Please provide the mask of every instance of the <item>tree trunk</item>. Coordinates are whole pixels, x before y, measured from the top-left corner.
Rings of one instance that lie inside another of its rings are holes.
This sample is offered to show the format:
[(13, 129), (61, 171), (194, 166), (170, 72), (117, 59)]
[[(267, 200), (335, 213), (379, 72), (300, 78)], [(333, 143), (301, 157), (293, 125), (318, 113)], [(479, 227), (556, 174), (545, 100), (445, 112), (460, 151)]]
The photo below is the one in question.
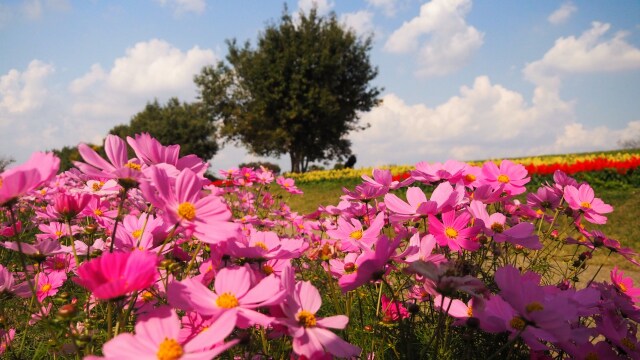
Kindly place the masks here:
[(300, 162), (298, 158), (298, 155), (293, 151), (290, 152), (291, 166), (291, 172), (294, 173), (298, 173), (301, 171), (300, 166)]

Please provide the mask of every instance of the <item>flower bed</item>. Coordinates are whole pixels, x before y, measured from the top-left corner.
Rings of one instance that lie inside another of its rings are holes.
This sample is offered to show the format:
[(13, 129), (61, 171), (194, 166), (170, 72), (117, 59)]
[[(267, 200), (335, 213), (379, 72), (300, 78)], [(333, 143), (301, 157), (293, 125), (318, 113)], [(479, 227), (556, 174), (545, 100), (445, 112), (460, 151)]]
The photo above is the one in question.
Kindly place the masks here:
[(78, 147), (84, 162), (75, 163), (77, 168), (56, 176), (58, 160), (50, 154), (37, 153), (26, 163), (0, 173), (0, 204), (3, 208), (0, 235), (0, 353), (9, 358), (46, 357), (208, 359), (221, 355), (242, 359), (292, 358), (296, 359), (357, 358), (438, 358), (461, 359), (512, 358), (639, 358), (640, 352), (636, 331), (640, 315), (640, 289), (615, 266), (607, 282), (598, 282), (590, 269), (592, 256), (601, 254), (638, 265), (635, 252), (598, 230), (614, 209), (597, 197), (592, 187), (558, 170), (549, 183), (527, 191), (531, 178), (525, 166), (506, 160), (473, 166), (455, 162), (440, 164), (417, 163), (405, 178), (396, 179), (390, 170), (376, 169), (353, 189), (344, 188), (344, 196), (306, 216), (294, 212), (272, 191), (274, 186), (297, 197), (303, 194), (291, 178), (277, 177), (269, 170), (243, 168), (222, 173), (226, 187), (217, 187), (203, 177), (207, 164), (192, 157), (178, 158), (178, 148), (164, 146), (146, 134), (127, 139), (137, 155), (129, 160), (125, 141), (112, 135), (106, 139), (106, 161), (85, 144)]

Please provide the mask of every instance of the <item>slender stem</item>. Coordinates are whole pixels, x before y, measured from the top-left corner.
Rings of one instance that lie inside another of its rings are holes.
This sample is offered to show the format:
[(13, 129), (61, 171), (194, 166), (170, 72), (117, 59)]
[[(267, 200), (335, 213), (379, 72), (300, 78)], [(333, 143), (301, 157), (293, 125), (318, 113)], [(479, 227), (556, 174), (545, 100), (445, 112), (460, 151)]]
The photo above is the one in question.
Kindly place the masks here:
[(118, 205), (117, 212), (116, 220), (114, 224), (113, 230), (111, 236), (112, 237), (110, 247), (110, 252), (112, 253), (114, 249), (115, 240), (117, 228), (120, 221), (123, 215), (123, 211), (124, 203), (126, 199), (126, 195), (128, 190), (128, 188), (124, 188), (123, 192), (121, 194), (120, 200)]
[(109, 300), (107, 304), (107, 340), (110, 340), (113, 336), (112, 330), (113, 330), (112, 318), (113, 312), (113, 301)]
[(68, 220), (66, 221), (69, 233), (69, 235), (68, 235), (71, 242), (72, 251), (76, 264), (76, 266), (79, 266), (80, 264), (75, 245), (75, 241), (73, 237), (72, 230), (72, 228), (70, 220)]
[(190, 272), (195, 262), (195, 259), (197, 255), (200, 251), (202, 247), (202, 241), (200, 241), (197, 246), (196, 250), (195, 250), (189, 263), (184, 274), (185, 274), (187, 277)]

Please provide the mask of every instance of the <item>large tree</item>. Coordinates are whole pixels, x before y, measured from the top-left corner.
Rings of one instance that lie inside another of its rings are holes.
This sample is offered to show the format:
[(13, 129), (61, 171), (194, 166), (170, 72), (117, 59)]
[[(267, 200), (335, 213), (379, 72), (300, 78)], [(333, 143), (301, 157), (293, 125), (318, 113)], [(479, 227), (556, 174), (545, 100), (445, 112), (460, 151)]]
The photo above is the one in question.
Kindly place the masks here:
[(361, 38), (341, 25), (334, 14), (324, 17), (319, 16), (314, 8), (307, 14), (301, 12), (295, 20), (285, 9), (279, 23), (268, 26), (258, 37), (257, 46), (253, 48), (248, 40), (242, 47), (233, 40), (227, 41), (228, 48), (227, 63), (220, 62), (215, 66), (205, 67), (195, 79), (200, 91), (200, 96), (212, 116), (222, 121), (221, 133), (229, 141), (243, 144), (253, 153), (264, 156), (290, 155), (292, 172), (305, 171), (311, 162), (328, 159), (345, 158), (351, 154), (351, 143), (346, 137), (350, 131), (365, 129), (358, 122), (358, 113), (370, 110), (379, 103), (380, 89), (370, 84), (377, 74), (377, 68), (370, 63), (371, 37)]
[(164, 105), (159, 104), (157, 100), (147, 104), (144, 110), (134, 115), (128, 125), (119, 125), (110, 130), (110, 133), (121, 137), (132, 136), (138, 133), (147, 132), (165, 145), (180, 144), (180, 155), (195, 154), (206, 161), (212, 158), (218, 150), (217, 137), (214, 123), (209, 117), (208, 113), (202, 103), (182, 103), (176, 98), (172, 98)]

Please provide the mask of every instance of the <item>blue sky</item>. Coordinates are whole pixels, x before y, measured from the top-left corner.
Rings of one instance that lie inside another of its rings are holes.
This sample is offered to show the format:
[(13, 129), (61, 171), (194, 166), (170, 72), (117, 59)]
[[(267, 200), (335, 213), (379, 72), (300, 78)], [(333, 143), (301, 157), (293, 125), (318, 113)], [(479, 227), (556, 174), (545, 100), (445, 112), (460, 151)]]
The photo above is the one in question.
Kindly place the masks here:
[[(375, 42), (370, 59), (380, 70), (374, 85), (384, 88), (382, 105), (360, 116), (371, 127), (350, 135), (359, 166), (391, 164), (412, 164), (418, 161), (464, 160), (610, 149), (616, 148), (620, 139), (640, 138), (640, 2), (634, 0), (604, 1), (392, 0), (315, 1), (320, 13), (335, 12), (341, 22), (363, 36), (372, 35)], [(283, 10), (283, 1), (140, 0), (136, 1), (7, 0), (0, 3), (0, 154), (23, 162), (33, 151), (51, 149), (83, 142), (98, 143), (114, 125), (125, 123), (155, 97), (162, 103), (174, 95), (184, 101), (194, 101), (197, 92), (191, 78), (203, 67), (226, 57), (225, 39), (254, 40), (267, 23), (277, 22)], [(212, 169), (225, 169), (255, 158), (242, 149), (228, 145), (211, 160)], [(289, 12), (308, 11), (314, 1), (286, 1)], [(285, 157), (274, 160), (287, 170), (290, 161)]]

